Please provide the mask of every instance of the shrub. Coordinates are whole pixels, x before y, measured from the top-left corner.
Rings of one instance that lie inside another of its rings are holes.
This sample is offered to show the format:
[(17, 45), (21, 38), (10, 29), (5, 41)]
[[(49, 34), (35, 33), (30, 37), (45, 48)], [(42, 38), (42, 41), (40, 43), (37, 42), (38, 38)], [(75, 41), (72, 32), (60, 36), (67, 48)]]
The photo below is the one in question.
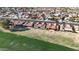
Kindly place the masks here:
[(2, 23), (2, 27), (6, 29), (9, 29), (9, 26), (10, 20), (4, 20)]

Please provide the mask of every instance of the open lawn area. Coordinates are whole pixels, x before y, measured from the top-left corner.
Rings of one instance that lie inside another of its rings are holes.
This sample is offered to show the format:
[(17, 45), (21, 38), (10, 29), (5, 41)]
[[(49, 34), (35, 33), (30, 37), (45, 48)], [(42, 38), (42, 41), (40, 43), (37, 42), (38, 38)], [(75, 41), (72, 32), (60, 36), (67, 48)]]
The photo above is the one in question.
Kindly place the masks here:
[(2, 33), (2, 31), (0, 31), (0, 50), (4, 50), (15, 51), (68, 51), (79, 50), (79, 45), (78, 42), (79, 44), (78, 40), (76, 41), (74, 40), (77, 40), (72, 38), (75, 38), (76, 35), (78, 35), (78, 33), (64, 32), (49, 31), (47, 30), (33, 29), (25, 31), (23, 31), (11, 32), (7, 30), (5, 31), (4, 29)]
[(2, 32), (0, 32), (0, 50), (7, 50), (11, 51), (9, 50), (14, 51), (54, 51), (52, 50), (57, 51), (71, 51), (75, 49), (70, 48), (60, 45), (52, 43), (47, 42), (33, 38), (26, 36), (27, 37), (23, 36), (22, 36), (14, 34)]

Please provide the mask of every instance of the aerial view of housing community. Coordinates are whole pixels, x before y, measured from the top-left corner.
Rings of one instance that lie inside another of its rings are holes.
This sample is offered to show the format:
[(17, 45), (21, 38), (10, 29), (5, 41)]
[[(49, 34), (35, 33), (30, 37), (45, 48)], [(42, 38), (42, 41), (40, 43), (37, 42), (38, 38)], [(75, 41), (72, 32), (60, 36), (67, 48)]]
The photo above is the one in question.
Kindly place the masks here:
[(0, 51), (79, 51), (79, 8), (77, 7), (0, 7)]

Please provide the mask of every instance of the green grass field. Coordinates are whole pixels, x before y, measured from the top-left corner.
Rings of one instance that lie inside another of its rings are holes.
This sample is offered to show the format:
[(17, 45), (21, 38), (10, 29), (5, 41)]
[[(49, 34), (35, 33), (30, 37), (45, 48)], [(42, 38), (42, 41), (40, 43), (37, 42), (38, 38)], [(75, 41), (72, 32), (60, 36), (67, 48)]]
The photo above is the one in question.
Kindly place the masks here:
[(14, 34), (2, 32), (0, 30), (0, 50), (4, 50), (13, 51), (73, 51), (74, 49), (63, 46), (51, 43), (40, 40), (33, 38), (25, 36), (22, 36)]

